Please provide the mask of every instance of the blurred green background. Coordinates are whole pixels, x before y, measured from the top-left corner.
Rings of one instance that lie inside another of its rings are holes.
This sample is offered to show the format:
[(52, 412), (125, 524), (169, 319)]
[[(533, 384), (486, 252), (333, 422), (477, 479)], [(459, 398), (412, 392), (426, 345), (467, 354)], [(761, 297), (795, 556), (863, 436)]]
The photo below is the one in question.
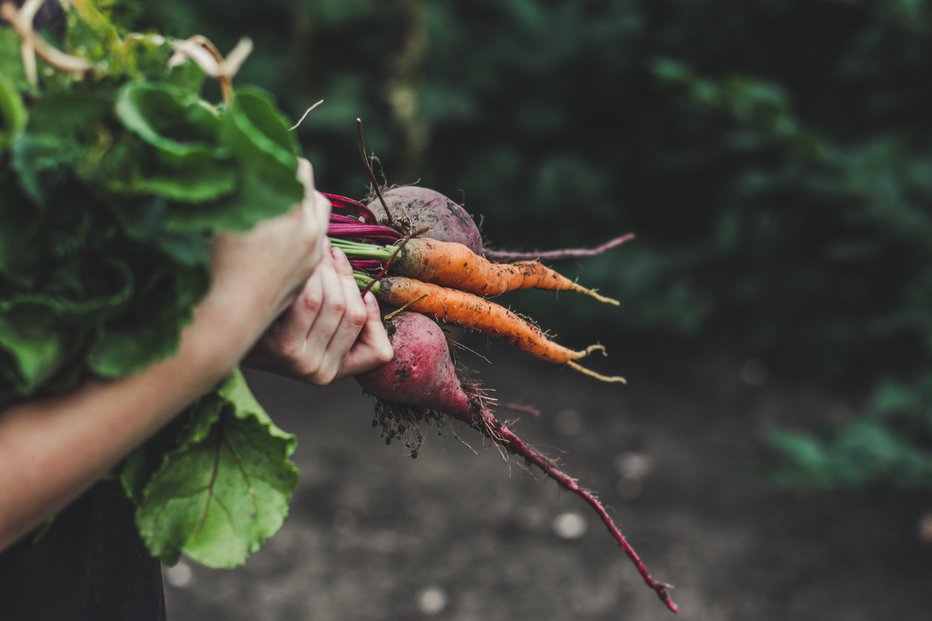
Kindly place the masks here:
[(774, 376), (826, 385), (863, 405), (858, 416), (826, 429), (769, 432), (769, 441), (787, 457), (773, 480), (781, 484), (847, 488), (872, 483), (932, 487), (932, 150), (932, 3), (921, 0), (724, 0), (684, 1), (584, 0), (552, 2), (541, 0), (268, 0), (264, 2), (167, 0), (134, 10), (141, 24), (177, 35), (204, 34), (228, 51), (242, 35), (252, 37), (256, 50), (237, 79), (266, 86), (294, 119), (319, 98), (326, 101), (298, 130), (322, 190), (362, 197), (368, 189), (355, 141), (354, 118), (364, 118), (368, 144), (389, 184), (419, 182), (460, 200), (482, 220), (483, 235), (492, 247), (530, 249), (594, 244), (630, 230), (638, 240), (601, 257), (566, 266), (569, 273), (623, 300), (622, 310), (563, 297), (559, 304), (519, 301), (567, 340), (600, 340), (621, 348), (664, 342), (690, 347), (726, 347), (754, 359)]

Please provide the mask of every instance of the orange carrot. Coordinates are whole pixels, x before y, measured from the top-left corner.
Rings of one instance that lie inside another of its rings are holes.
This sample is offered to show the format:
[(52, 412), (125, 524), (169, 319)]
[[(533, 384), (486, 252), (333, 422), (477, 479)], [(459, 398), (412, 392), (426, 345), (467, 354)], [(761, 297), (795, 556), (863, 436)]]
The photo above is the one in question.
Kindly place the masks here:
[(485, 296), (499, 295), (512, 290), (534, 288), (555, 291), (573, 291), (585, 294), (607, 303), (618, 305), (618, 301), (608, 298), (578, 284), (536, 261), (525, 261), (507, 264), (491, 262), (460, 243), (439, 241), (427, 238), (415, 238), (407, 241), (402, 251), (395, 260), (393, 267), (399, 273), (412, 278)]
[[(542, 360), (567, 365), (576, 370), (606, 382), (625, 382), (624, 378), (615, 376), (605, 376), (584, 368), (574, 362), (596, 351), (605, 351), (602, 345), (592, 345), (583, 350), (576, 351), (553, 342), (538, 328), (511, 311), (495, 303), (473, 294), (428, 283), (405, 277), (385, 277), (371, 285), (370, 289), (379, 300), (391, 305), (422, 313), (442, 321), (469, 328), (500, 339)], [(362, 275), (356, 275), (360, 286), (370, 285), (371, 279)]]

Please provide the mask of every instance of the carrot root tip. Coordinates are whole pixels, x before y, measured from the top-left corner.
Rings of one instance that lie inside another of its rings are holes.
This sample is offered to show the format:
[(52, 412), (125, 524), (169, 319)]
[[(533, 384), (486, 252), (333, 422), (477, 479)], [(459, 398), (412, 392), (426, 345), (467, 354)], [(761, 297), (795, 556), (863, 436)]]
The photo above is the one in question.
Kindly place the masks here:
[(581, 292), (601, 302), (609, 304), (615, 306), (620, 306), (620, 302), (618, 300), (600, 294), (595, 290), (583, 288), (582, 287)]
[(627, 380), (621, 376), (606, 376), (586, 368), (572, 361), (565, 363), (571, 368), (583, 374), (607, 383), (618, 383), (627, 384)]

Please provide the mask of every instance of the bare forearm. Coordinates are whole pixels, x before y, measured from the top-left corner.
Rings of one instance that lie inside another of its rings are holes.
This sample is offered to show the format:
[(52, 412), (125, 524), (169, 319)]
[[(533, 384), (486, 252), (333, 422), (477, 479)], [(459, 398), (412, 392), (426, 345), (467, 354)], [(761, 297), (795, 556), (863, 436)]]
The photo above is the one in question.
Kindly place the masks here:
[(184, 332), (180, 351), (172, 359), (155, 365), (137, 375), (113, 381), (89, 381), (68, 394), (23, 404), (0, 413), (0, 551), (73, 500), (129, 453), (170, 420), (190, 402), (208, 390), (233, 368), (262, 328), (262, 321), (240, 307), (238, 315), (227, 312), (223, 297), (214, 295), (198, 308), (195, 322)]

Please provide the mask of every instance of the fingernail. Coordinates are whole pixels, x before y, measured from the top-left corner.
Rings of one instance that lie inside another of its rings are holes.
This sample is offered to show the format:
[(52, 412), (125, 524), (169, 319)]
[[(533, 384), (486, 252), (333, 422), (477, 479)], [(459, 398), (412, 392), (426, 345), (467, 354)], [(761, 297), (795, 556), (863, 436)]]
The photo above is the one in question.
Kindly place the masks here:
[(334, 247), (332, 250), (332, 255), (335, 261), (342, 263), (348, 264), (349, 263), (348, 259), (346, 255), (340, 248)]

